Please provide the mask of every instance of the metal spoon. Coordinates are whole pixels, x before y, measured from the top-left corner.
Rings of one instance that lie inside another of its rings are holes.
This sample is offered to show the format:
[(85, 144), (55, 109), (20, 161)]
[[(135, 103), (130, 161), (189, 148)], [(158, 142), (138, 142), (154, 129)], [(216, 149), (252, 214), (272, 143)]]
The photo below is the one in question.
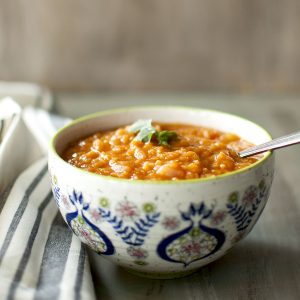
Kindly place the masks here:
[(243, 158), (246, 157), (262, 153), (267, 151), (281, 148), (300, 143), (300, 131), (287, 135), (274, 139), (273, 140), (259, 145), (251, 147), (245, 150), (238, 152), (239, 157)]

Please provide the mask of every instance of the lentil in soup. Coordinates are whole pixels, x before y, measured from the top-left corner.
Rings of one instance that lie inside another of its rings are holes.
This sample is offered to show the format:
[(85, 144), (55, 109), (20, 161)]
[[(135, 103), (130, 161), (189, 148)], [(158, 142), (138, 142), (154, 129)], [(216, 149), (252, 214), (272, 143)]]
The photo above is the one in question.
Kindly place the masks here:
[(62, 155), (63, 159), (74, 166), (95, 173), (103, 175), (129, 179), (150, 180), (170, 180), (204, 178), (206, 177), (215, 176), (244, 168), (256, 162), (261, 157), (239, 158), (237, 152), (252, 146), (252, 144), (231, 133), (226, 133), (210, 128), (184, 124), (162, 123), (154, 123), (154, 126), (157, 131), (172, 131), (177, 134), (177, 138), (171, 140), (168, 145), (159, 145), (155, 139), (148, 142), (144, 142), (136, 139), (136, 134), (128, 131), (129, 126), (125, 126), (121, 128), (96, 133), (71, 143)]

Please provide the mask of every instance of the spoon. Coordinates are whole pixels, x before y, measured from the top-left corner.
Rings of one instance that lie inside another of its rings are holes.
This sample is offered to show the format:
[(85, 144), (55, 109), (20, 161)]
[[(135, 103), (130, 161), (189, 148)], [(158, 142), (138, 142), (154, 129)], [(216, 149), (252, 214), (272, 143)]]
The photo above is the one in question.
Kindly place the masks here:
[(251, 147), (245, 150), (238, 152), (239, 157), (243, 158), (246, 157), (262, 153), (267, 151), (281, 148), (300, 143), (300, 131), (294, 133), (277, 138), (265, 143)]

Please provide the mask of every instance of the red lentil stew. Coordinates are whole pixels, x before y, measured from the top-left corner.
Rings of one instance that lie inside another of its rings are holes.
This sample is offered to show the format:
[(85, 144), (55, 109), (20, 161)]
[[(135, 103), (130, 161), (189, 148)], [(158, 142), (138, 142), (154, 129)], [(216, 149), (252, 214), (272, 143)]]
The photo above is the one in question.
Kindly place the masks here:
[(145, 180), (170, 180), (204, 178), (206, 177), (215, 176), (244, 168), (256, 162), (261, 157), (239, 158), (237, 152), (253, 145), (252, 144), (231, 133), (222, 132), (214, 129), (184, 124), (162, 123), (154, 123), (153, 126), (158, 132), (165, 131), (176, 132), (176, 138), (172, 138), (167, 144), (162, 145), (154, 138), (146, 142), (136, 139), (137, 134), (129, 130), (130, 126), (126, 126), (113, 130), (99, 132), (71, 143), (64, 152), (62, 156), (64, 160), (72, 165), (94, 173), (121, 178)]

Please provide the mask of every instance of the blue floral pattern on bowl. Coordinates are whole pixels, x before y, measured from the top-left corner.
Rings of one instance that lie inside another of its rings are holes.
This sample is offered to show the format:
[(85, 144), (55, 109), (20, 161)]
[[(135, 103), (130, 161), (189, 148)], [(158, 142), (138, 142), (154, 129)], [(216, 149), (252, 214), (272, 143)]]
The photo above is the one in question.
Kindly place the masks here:
[(234, 192), (229, 195), (226, 206), (226, 210), (216, 210), (215, 204), (208, 208), (204, 202), (196, 203), (190, 203), (186, 211), (178, 210), (178, 215), (164, 215), (154, 203), (146, 202), (139, 208), (132, 202), (125, 198), (116, 203), (114, 211), (110, 208), (108, 198), (100, 198), (98, 209), (92, 209), (85, 200), (82, 192), (74, 190), (66, 195), (61, 190), (57, 183), (56, 176), (52, 181), (53, 194), (58, 207), (67, 207), (68, 212), (64, 216), (68, 225), (77, 236), (99, 254), (108, 255), (114, 255), (116, 251), (112, 241), (108, 237), (106, 233), (102, 230), (95, 223), (101, 224), (105, 222), (110, 225), (115, 233), (127, 246), (126, 251), (134, 264), (142, 266), (148, 264), (149, 251), (143, 247), (152, 228), (159, 227), (161, 232), (170, 232), (159, 241), (156, 248), (157, 256), (162, 260), (172, 263), (181, 264), (186, 267), (195, 262), (212, 256), (220, 250), (228, 237), (225, 231), (221, 229), (225, 219), (231, 218), (235, 225), (237, 233), (232, 241), (233, 243), (244, 237), (246, 230), (253, 220), (257, 218), (257, 211), (262, 211), (261, 204), (265, 202), (269, 195), (270, 187), (262, 179), (258, 186), (250, 185), (242, 193)]
[[(72, 230), (82, 241), (90, 246), (94, 250), (99, 254), (110, 255), (114, 254), (115, 249), (112, 243), (105, 233), (98, 228), (85, 214), (89, 209), (89, 204), (84, 202), (83, 196), (81, 192), (76, 192), (74, 189), (73, 192), (68, 195), (69, 201), (73, 209), (73, 211), (66, 214), (65, 219), (68, 225)], [(55, 185), (53, 188), (54, 197), (59, 206), (61, 194), (56, 192), (58, 188)]]
[(164, 239), (158, 244), (157, 251), (158, 254), (161, 258), (170, 262), (181, 263), (186, 266), (193, 262), (213, 254), (220, 249), (225, 240), (225, 234), (220, 230), (207, 226), (202, 222), (212, 218), (213, 209), (208, 209), (203, 202), (199, 206), (192, 203), (187, 212), (180, 212), (181, 218), (182, 220), (187, 222), (189, 225), (182, 230), (170, 235)]

